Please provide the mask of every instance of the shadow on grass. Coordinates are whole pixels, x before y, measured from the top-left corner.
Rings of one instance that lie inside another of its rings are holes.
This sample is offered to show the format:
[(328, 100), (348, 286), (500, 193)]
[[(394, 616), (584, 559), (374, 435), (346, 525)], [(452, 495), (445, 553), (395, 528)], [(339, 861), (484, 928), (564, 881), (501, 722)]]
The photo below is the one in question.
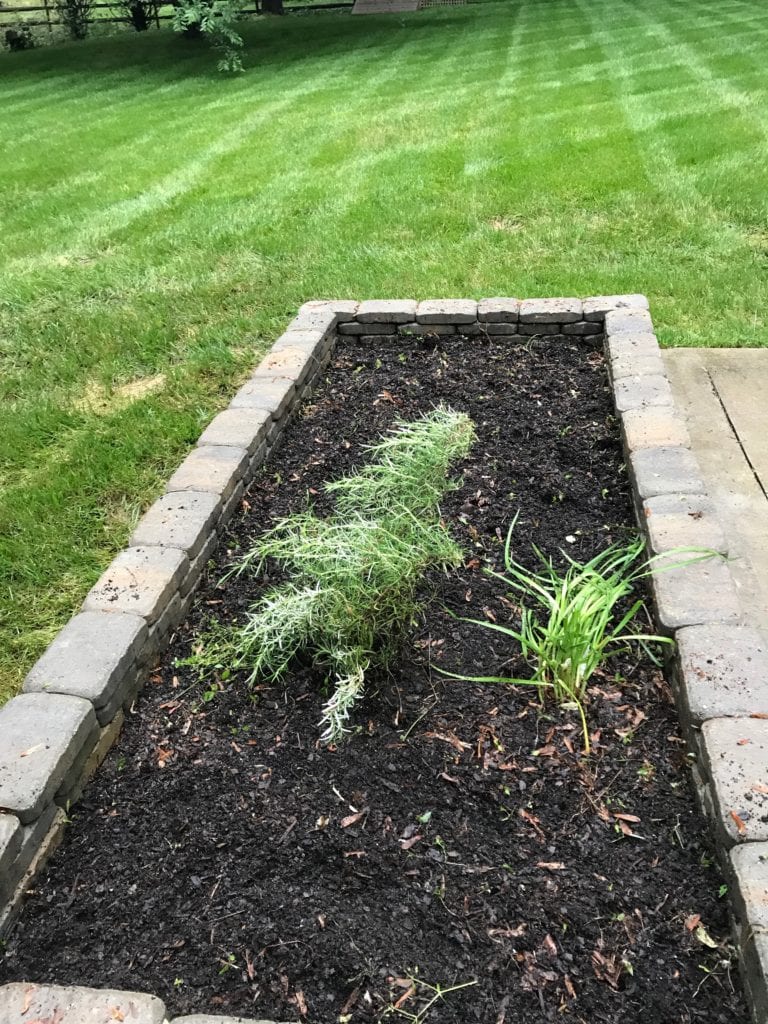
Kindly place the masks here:
[[(329, 11), (278, 18), (251, 17), (241, 22), (241, 33), (245, 41), (245, 76), (267, 69), (277, 70), (305, 62), (313, 68), (327, 58), (336, 59), (349, 50), (381, 50), (383, 57), (393, 49), (393, 43), (417, 33), (449, 32), (464, 28), (481, 7), (473, 5), (460, 8), (433, 8), (407, 15), (351, 16), (348, 11)], [(92, 75), (96, 72), (119, 75), (123, 79), (133, 72), (146, 90), (190, 75), (222, 81), (242, 81), (244, 75), (228, 76), (216, 70), (216, 55), (205, 40), (190, 40), (165, 26), (158, 31), (140, 34), (127, 31), (108, 36), (92, 37), (82, 42), (66, 41), (19, 53), (0, 54), (2, 77), (6, 84), (35, 75)]]

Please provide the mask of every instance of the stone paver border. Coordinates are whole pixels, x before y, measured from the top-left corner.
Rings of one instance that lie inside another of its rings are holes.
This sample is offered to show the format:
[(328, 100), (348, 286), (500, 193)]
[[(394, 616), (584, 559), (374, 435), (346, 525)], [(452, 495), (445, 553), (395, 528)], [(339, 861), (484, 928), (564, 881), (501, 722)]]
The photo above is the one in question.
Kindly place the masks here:
[[(21, 694), (0, 709), (0, 934), (11, 925), (31, 880), (60, 840), (69, 803), (76, 799), (118, 735), (125, 710), (131, 706), (149, 670), (185, 613), (221, 530), (237, 506), (254, 473), (273, 452), (292, 413), (329, 360), (338, 336), (357, 335), (376, 345), (411, 335), (508, 336), (528, 344), (539, 335), (603, 344), (640, 525), (652, 553), (673, 566), (651, 577), (657, 627), (677, 640), (670, 670), (685, 737), (695, 757), (694, 775), (701, 802), (711, 817), (731, 892), (735, 933), (751, 1009), (758, 1024), (768, 1023), (768, 645), (759, 633), (743, 625), (738, 593), (727, 564), (727, 542), (705, 488), (684, 422), (676, 409), (644, 295), (585, 298), (408, 300), (320, 301), (305, 304), (225, 410), (216, 416), (138, 525), (126, 549), (119, 553), (87, 596), (81, 611), (67, 624), (29, 673)], [(55, 1017), (63, 1024), (121, 1019), (126, 1007), (135, 1024), (157, 1024), (165, 1018), (165, 1006), (152, 995), (16, 983), (0, 987), (0, 1023)], [(708, 546), (722, 553), (685, 565), (669, 548)], [(231, 1017), (177, 1017), (178, 1024), (236, 1024)]]

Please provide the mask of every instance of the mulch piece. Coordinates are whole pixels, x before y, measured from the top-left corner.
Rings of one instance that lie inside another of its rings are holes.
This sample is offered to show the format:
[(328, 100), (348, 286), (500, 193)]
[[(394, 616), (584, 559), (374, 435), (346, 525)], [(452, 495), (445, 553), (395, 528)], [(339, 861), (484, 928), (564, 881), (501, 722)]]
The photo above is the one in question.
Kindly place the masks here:
[[(4, 953), (2, 978), (144, 990), (163, 997), (171, 1013), (212, 1013), (326, 1024), (349, 1024), (380, 1019), (466, 1024), (732, 1022), (748, 1019), (729, 941), (727, 906), (705, 823), (697, 812), (669, 688), (656, 664), (640, 652), (618, 658), (593, 680), (588, 710), (595, 752), (584, 759), (577, 713), (537, 705), (535, 690), (459, 682), (434, 672), (434, 666), (465, 674), (525, 674), (526, 667), (499, 635), (470, 625), (454, 615), (509, 622), (512, 611), (504, 589), (482, 570), (502, 566), (503, 538), (515, 513), (515, 556), (533, 566), (532, 543), (562, 561), (561, 550), (583, 559), (626, 535), (632, 524), (630, 497), (602, 356), (581, 341), (433, 338), (372, 347), (352, 339), (341, 342), (324, 380), (288, 430), (280, 452), (250, 489), (188, 618), (127, 721), (121, 738), (76, 808), (63, 845), (37, 883)], [(480, 438), (460, 471), (463, 484), (444, 501), (443, 516), (467, 553), (463, 568), (425, 580), (427, 606), (390, 674), (371, 675), (349, 742), (334, 751), (316, 745), (324, 680), (311, 666), (299, 664), (284, 686), (259, 683), (250, 697), (241, 677), (200, 681), (197, 670), (181, 665), (212, 617), (235, 622), (262, 591), (264, 582), (243, 577), (218, 584), (227, 566), (261, 529), (310, 498), (325, 508), (322, 484), (361, 462), (363, 450), (399, 417), (412, 418), (441, 401), (472, 415)]]

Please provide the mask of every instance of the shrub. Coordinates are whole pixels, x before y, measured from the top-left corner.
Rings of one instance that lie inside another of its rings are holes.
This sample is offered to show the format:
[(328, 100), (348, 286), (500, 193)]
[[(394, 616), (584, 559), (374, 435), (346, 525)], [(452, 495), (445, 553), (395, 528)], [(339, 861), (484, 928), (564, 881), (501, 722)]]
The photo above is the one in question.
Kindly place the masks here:
[(27, 26), (23, 25), (17, 28), (10, 28), (5, 30), (5, 44), (9, 50), (18, 52), (34, 48), (35, 44), (31, 29)]
[(57, 9), (62, 23), (65, 25), (73, 39), (85, 39), (88, 33), (93, 0), (55, 0)]
[(475, 434), (469, 417), (441, 407), (416, 422), (398, 423), (389, 435), (368, 450), (374, 459), (357, 472), (325, 487), (335, 500), (334, 513), (323, 519), (310, 510), (279, 521), (246, 556), (238, 571), (260, 572), (268, 558), (288, 573), (289, 581), (269, 591), (249, 612), (245, 624), (213, 633), (197, 663), (249, 669), (251, 682), (262, 676), (277, 681), (300, 652), (310, 653), (315, 663), (334, 672), (333, 693), (322, 711), (323, 742), (337, 742), (346, 731), (350, 710), (361, 695), (368, 668), (385, 666), (397, 649), (397, 642), (418, 611), (416, 588), (427, 568), (461, 563), (461, 552), (440, 521), (438, 501), (456, 483), (446, 478), (450, 465), (468, 452)]
[(118, 0), (116, 8), (120, 16), (138, 32), (146, 31), (157, 18), (160, 4), (159, 0)]

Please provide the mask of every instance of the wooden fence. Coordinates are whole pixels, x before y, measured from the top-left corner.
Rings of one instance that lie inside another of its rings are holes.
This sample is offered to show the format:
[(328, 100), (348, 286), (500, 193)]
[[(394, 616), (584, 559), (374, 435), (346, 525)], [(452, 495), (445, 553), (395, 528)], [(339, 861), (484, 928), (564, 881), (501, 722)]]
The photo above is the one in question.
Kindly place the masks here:
[[(22, 24), (31, 27), (47, 27), (51, 29), (55, 26), (63, 24), (54, 0), (47, 0), (41, 5), (10, 6), (0, 3), (0, 27), (9, 27)], [(353, 7), (353, 1), (340, 2), (313, 4), (286, 4), (284, 8), (286, 13), (295, 13), (318, 10), (347, 9)], [(126, 16), (111, 15), (113, 16), (99, 16), (92, 20), (96, 23), (128, 23)], [(115, 11), (118, 6), (116, 2), (96, 2), (91, 5), (91, 10), (106, 10)], [(152, 18), (158, 28), (162, 20), (169, 20), (174, 16), (170, 13), (160, 13), (158, 9)], [(244, 15), (254, 15), (261, 14), (261, 9), (257, 7), (242, 9), (240, 13)], [(39, 19), (17, 17), (22, 14), (44, 13), (44, 18)], [(171, 4), (163, 4), (167, 7)]]

